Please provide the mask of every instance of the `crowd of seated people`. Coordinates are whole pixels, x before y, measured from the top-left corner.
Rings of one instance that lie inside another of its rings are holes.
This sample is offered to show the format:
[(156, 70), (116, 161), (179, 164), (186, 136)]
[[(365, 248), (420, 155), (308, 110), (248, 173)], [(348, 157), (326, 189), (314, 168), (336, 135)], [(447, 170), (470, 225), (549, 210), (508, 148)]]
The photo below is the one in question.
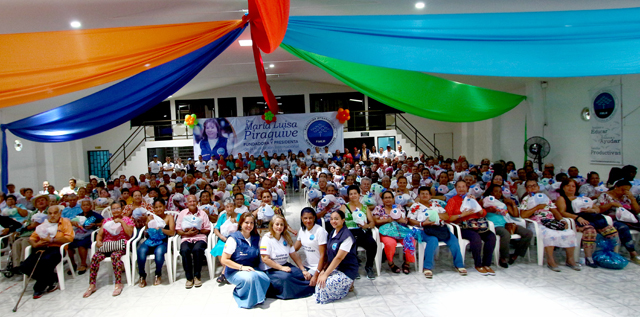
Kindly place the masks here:
[[(374, 267), (385, 261), (389, 272), (410, 274), (414, 262), (422, 262), (421, 274), (428, 279), (433, 279), (436, 251), (440, 243), (449, 247), (455, 272), (465, 277), (464, 255), (468, 244), (475, 271), (484, 276), (496, 275), (495, 265), (506, 269), (528, 253), (532, 241), (541, 241), (548, 268), (556, 273), (563, 270), (554, 257), (554, 249), (565, 249), (565, 267), (578, 271), (583, 270), (574, 248), (584, 249), (584, 265), (597, 269), (598, 263), (593, 257), (598, 239), (618, 240), (632, 263), (640, 264), (632, 234), (640, 229), (638, 197), (640, 190), (635, 167), (612, 168), (605, 183), (595, 171), (583, 177), (575, 166), (560, 172), (549, 162), (539, 171), (530, 160), (520, 169), (512, 162), (482, 160), (478, 165), (468, 162), (463, 155), (456, 160), (424, 156), (412, 157), (402, 150), (361, 148), (343, 152), (317, 148), (298, 153), (252, 155), (245, 153), (203, 161), (165, 158), (164, 164), (154, 156), (145, 173), (135, 176), (124, 175), (108, 180), (93, 178), (86, 182), (73, 179), (59, 191), (46, 180), (36, 195), (31, 187), (17, 190), (13, 184), (6, 185), (8, 192), (0, 195), (0, 231), (10, 245), (14, 272), (29, 274), (35, 268), (34, 299), (58, 288), (53, 268), (61, 261), (59, 246), (67, 244), (71, 269), (81, 275), (89, 271), (89, 287), (83, 297), (90, 297), (98, 288), (97, 278), (101, 261), (110, 259), (115, 277), (114, 297), (120, 295), (124, 288), (122, 277), (128, 266), (138, 274), (137, 287), (147, 287), (146, 259), (152, 254), (156, 265), (153, 286), (162, 284), (162, 271), (171, 243), (176, 243), (188, 289), (203, 286), (202, 269), (207, 257), (222, 265), (220, 273), (210, 272), (219, 284), (235, 284), (233, 295), (239, 307), (250, 308), (264, 302), (267, 297), (285, 299), (315, 296), (316, 303), (325, 304), (345, 297), (360, 277), (361, 262), (367, 279), (376, 279)], [(286, 210), (287, 192), (304, 191), (305, 207), (301, 210)], [(290, 225), (292, 216), (300, 215), (300, 229), (296, 230)], [(135, 263), (129, 263), (127, 252), (135, 253)], [(363, 262), (358, 259), (358, 249), (364, 253)], [(34, 249), (25, 257), (28, 245)]]

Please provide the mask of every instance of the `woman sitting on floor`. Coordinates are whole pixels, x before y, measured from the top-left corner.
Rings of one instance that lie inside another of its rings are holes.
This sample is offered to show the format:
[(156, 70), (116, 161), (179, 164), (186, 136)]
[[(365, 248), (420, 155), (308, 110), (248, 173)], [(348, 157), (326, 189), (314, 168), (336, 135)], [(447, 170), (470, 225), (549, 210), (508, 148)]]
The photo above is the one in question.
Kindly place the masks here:
[[(262, 260), (260, 267), (269, 276), (271, 284), (268, 296), (283, 299), (301, 298), (309, 296), (314, 293), (314, 288), (309, 286), (309, 281), (312, 276), (304, 267), (298, 255), (295, 251), (294, 245), (289, 233), (286, 229), (288, 226), (285, 218), (279, 215), (275, 215), (269, 225), (269, 232), (262, 237), (260, 244), (260, 252)], [(297, 266), (297, 267), (288, 263), (289, 256)]]

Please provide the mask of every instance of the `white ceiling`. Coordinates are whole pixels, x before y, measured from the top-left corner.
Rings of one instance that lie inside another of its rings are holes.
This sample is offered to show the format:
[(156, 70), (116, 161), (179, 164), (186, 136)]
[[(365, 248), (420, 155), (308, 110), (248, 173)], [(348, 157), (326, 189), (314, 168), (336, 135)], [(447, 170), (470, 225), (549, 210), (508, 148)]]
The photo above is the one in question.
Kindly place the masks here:
[[(83, 28), (97, 28), (239, 19), (243, 15), (242, 10), (247, 8), (245, 0), (23, 0), (0, 0), (0, 33), (14, 33), (48, 31), (70, 29), (69, 21), (80, 20)], [(502, 12), (577, 10), (632, 7), (640, 5), (640, 1), (622, 0), (424, 0), (427, 8), (420, 10), (414, 8), (415, 0), (291, 0), (291, 15), (370, 15)], [(179, 97), (206, 90), (243, 82), (257, 82), (251, 49), (234, 43), (195, 78), (173, 97)], [(316, 67), (302, 61), (279, 48), (274, 53), (262, 55), (266, 65), (273, 63), (276, 67), (267, 70), (267, 74), (278, 74), (279, 76), (269, 76), (268, 80), (301, 80), (339, 84), (340, 82)], [(511, 91), (521, 89), (529, 79), (450, 75), (441, 75), (448, 79), (498, 90)], [(250, 39), (248, 29), (239, 39)]]

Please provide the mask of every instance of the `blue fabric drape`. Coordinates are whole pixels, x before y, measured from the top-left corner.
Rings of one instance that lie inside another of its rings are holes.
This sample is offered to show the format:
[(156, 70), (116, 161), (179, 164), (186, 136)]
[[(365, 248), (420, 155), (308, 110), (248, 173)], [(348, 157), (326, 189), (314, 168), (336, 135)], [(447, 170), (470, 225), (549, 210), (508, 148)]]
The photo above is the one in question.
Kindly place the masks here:
[(8, 149), (6, 141), (6, 130), (11, 131), (14, 135), (31, 141), (42, 142), (62, 142), (76, 140), (100, 133), (122, 124), (134, 117), (138, 116), (167, 98), (186, 84), (223, 51), (244, 31), (245, 27), (234, 30), (208, 45), (170, 62), (155, 67), (91, 95), (59, 107), (1, 126), (2, 132), (2, 169), (1, 176), (3, 191), (6, 192), (6, 185), (8, 181)]
[(473, 75), (533, 77), (566, 77), (640, 73), (640, 8), (582, 11), (468, 14), (380, 16), (305, 16), (291, 17), (286, 35), (283, 43), (312, 53), (357, 63), (407, 70), (426, 72)]

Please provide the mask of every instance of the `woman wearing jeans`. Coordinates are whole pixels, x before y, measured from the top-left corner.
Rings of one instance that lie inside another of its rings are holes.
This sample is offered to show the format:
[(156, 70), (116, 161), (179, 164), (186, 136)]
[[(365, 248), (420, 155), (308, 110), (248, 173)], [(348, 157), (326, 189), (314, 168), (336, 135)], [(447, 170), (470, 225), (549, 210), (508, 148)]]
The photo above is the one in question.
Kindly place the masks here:
[(146, 275), (145, 268), (147, 255), (154, 254), (155, 265), (156, 264), (154, 285), (161, 285), (162, 268), (164, 263), (168, 245), (168, 237), (175, 235), (175, 226), (174, 217), (165, 213), (165, 202), (161, 199), (156, 199), (153, 205), (155, 216), (162, 218), (166, 225), (162, 228), (150, 228), (148, 224), (155, 219), (154, 215), (148, 215), (146, 222), (146, 233), (147, 239), (137, 248), (137, 263), (140, 276), (139, 285), (142, 288), (146, 286)]
[[(482, 275), (496, 275), (490, 266), (492, 261), (493, 252), (495, 247), (496, 239), (495, 234), (487, 229), (482, 229), (462, 228), (461, 233), (463, 239), (469, 240), (476, 270)], [(443, 215), (443, 220), (453, 223), (460, 223), (474, 219), (477, 221), (487, 221), (485, 217), (487, 213), (484, 209), (479, 212), (471, 210), (461, 210), (462, 203), (467, 194), (468, 189), (465, 181), (460, 180), (456, 182), (455, 187), (457, 195), (448, 200), (445, 210), (448, 212)], [(484, 247), (481, 243), (484, 242)]]

